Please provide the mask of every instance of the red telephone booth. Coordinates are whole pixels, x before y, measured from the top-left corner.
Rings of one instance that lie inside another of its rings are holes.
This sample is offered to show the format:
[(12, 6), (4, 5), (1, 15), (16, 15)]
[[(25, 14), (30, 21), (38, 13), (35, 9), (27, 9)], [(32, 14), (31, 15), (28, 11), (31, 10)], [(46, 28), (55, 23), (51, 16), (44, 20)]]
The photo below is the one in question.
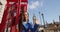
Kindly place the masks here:
[[(16, 25), (18, 25), (19, 20), (19, 16), (21, 12), (19, 11), (22, 11), (27, 12), (27, 8), (28, 0), (6, 0), (7, 2), (3, 15), (2, 22), (0, 25), (0, 32), (4, 32), (5, 28), (7, 28), (6, 32), (8, 32), (8, 29), (10, 29), (11, 32), (16, 32), (17, 31), (18, 32), (18, 29), (16, 29)], [(9, 26), (5, 23), (8, 22)], [(23, 9), (24, 10), (21, 9), (22, 7)], [(9, 15), (9, 16), (8, 17), (8, 15)], [(9, 27), (10, 28), (8, 28), (8, 27)]]

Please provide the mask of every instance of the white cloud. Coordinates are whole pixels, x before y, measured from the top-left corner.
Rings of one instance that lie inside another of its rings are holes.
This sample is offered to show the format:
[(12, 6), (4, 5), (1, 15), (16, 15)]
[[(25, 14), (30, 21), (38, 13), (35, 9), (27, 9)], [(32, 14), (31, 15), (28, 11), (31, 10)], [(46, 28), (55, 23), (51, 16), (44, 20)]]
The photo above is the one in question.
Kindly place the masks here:
[(38, 7), (39, 5), (39, 1), (34, 1), (36, 2), (30, 2), (32, 3), (28, 5), (29, 9), (34, 9)]
[(44, 0), (36, 0), (34, 1), (35, 0), (31, 1), (28, 5), (28, 9), (34, 9), (40, 7), (44, 6), (43, 5)]

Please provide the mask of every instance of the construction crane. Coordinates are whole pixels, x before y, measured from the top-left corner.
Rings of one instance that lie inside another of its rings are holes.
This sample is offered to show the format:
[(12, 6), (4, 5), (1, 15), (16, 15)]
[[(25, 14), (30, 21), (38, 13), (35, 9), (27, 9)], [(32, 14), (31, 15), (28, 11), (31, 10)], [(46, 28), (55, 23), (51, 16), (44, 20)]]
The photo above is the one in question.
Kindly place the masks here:
[[(16, 30), (16, 25), (18, 24), (19, 20), (21, 21), (21, 19), (18, 18), (22, 15), (20, 14), (28, 11), (27, 10), (28, 0), (6, 0), (6, 4), (4, 10), (2, 18), (0, 25), (0, 32), (4, 32), (6, 31), (4, 31), (6, 27), (7, 27), (7, 28), (6, 32), (9, 32), (8, 31), (8, 29), (10, 29), (10, 32), (19, 32), (17, 31)], [(20, 29), (23, 29), (21, 27), (23, 26), (21, 26)], [(8, 28), (9, 26), (10, 28)], [(3, 5), (3, 4), (2, 3), (2, 5)], [(21, 22), (21, 23), (22, 23), (23, 22)]]

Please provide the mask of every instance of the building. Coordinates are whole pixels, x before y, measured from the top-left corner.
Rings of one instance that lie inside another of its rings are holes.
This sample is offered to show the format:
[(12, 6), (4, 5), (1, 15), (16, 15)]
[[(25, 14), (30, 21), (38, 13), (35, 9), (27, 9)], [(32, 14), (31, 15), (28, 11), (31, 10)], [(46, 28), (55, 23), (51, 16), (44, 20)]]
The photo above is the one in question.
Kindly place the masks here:
[(42, 30), (45, 32), (60, 32), (60, 22), (53, 22), (55, 23), (51, 23), (46, 26), (47, 27), (41, 26), (39, 27), (39, 31), (43, 31)]
[(36, 17), (34, 13), (33, 18), (33, 24), (37, 23), (36, 22)]

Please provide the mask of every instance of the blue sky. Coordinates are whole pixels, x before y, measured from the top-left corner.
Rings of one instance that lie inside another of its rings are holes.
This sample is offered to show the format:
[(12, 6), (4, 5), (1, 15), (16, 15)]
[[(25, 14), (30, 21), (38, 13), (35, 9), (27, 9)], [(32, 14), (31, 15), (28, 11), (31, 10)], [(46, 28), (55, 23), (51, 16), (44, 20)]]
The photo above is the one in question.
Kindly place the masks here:
[(41, 14), (39, 17), (39, 12), (42, 13), (44, 13), (44, 18), (46, 23), (46, 20), (49, 24), (50, 23), (54, 21), (52, 20), (59, 21), (60, 9), (60, 0), (28, 0), (28, 8), (29, 16), (30, 24), (33, 20), (32, 17), (34, 13), (36, 15), (37, 19), (40, 19), (41, 16), (41, 18), (40, 22), (41, 20), (40, 24), (42, 22), (43, 24)]

